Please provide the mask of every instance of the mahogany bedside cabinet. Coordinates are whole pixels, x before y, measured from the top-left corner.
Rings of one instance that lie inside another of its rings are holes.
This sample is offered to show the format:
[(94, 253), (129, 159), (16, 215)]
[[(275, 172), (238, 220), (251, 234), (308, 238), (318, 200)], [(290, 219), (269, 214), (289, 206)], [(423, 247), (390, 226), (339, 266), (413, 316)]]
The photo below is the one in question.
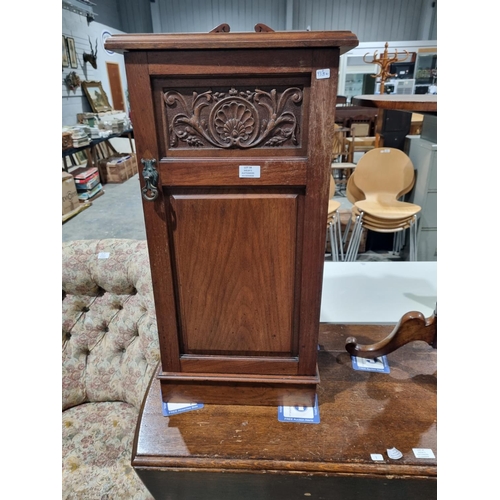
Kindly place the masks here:
[(339, 61), (339, 56), (358, 45), (357, 37), (349, 31), (327, 32), (275, 32), (263, 25), (256, 25), (256, 32), (230, 33), (226, 24), (208, 33), (114, 35), (105, 41), (106, 49), (124, 53), (137, 155), (141, 162), (140, 179), (161, 350), (161, 367), (158, 376), (164, 401), (254, 405), (312, 405), (320, 378), (317, 366), (318, 337), (330, 170)]

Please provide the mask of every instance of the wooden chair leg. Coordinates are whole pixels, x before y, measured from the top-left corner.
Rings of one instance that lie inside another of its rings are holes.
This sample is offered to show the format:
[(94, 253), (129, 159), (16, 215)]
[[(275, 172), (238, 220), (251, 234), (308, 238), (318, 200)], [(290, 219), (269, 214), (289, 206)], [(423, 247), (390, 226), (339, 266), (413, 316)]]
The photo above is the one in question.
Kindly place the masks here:
[(347, 160), (349, 163), (353, 163), (354, 159), (354, 137), (353, 139), (349, 144), (348, 151)]

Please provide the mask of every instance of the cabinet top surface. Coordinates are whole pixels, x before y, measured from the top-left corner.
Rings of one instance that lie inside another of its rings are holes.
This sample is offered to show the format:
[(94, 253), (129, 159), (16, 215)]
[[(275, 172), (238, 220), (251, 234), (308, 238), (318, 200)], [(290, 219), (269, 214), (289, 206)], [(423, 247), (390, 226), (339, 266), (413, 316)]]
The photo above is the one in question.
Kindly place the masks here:
[(113, 35), (105, 41), (105, 49), (119, 52), (141, 50), (166, 50), (201, 49), (205, 50), (216, 49), (230, 49), (263, 48), (272, 49), (280, 48), (331, 47), (339, 47), (341, 55), (357, 46), (359, 42), (355, 34), (349, 31), (285, 31), (281, 32), (246, 32), (232, 33), (228, 32), (206, 33), (139, 34)]

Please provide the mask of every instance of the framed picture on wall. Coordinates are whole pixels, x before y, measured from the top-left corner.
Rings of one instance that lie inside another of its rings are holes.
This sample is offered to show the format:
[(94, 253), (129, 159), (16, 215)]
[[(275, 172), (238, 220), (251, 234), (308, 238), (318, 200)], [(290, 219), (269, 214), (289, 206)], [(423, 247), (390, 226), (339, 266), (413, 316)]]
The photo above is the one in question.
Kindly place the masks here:
[(111, 111), (112, 109), (107, 96), (104, 90), (103, 90), (101, 82), (93, 81), (82, 81), (82, 87), (88, 99), (92, 109), (92, 111), (96, 113), (101, 112)]
[(66, 38), (63, 34), (62, 39), (62, 67), (69, 67), (69, 59), (67, 46), (66, 39)]
[(69, 55), (69, 59), (70, 65), (73, 69), (78, 67), (77, 60), (76, 50), (75, 46), (75, 42), (73, 38), (69, 37), (66, 38), (68, 47)]

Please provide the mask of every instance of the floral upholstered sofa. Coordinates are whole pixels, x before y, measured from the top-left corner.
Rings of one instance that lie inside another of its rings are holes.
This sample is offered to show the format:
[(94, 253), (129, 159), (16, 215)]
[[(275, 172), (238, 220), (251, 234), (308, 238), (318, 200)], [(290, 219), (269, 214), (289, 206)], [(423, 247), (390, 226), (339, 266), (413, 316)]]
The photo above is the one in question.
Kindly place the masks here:
[(146, 241), (108, 239), (104, 240), (83, 240), (63, 243), (62, 254), (62, 454), (63, 461), (62, 474), (63, 499), (108, 500), (153, 499), (131, 466), (132, 446), (136, 424), (143, 397), (159, 359), (159, 346), (150, 270)]

